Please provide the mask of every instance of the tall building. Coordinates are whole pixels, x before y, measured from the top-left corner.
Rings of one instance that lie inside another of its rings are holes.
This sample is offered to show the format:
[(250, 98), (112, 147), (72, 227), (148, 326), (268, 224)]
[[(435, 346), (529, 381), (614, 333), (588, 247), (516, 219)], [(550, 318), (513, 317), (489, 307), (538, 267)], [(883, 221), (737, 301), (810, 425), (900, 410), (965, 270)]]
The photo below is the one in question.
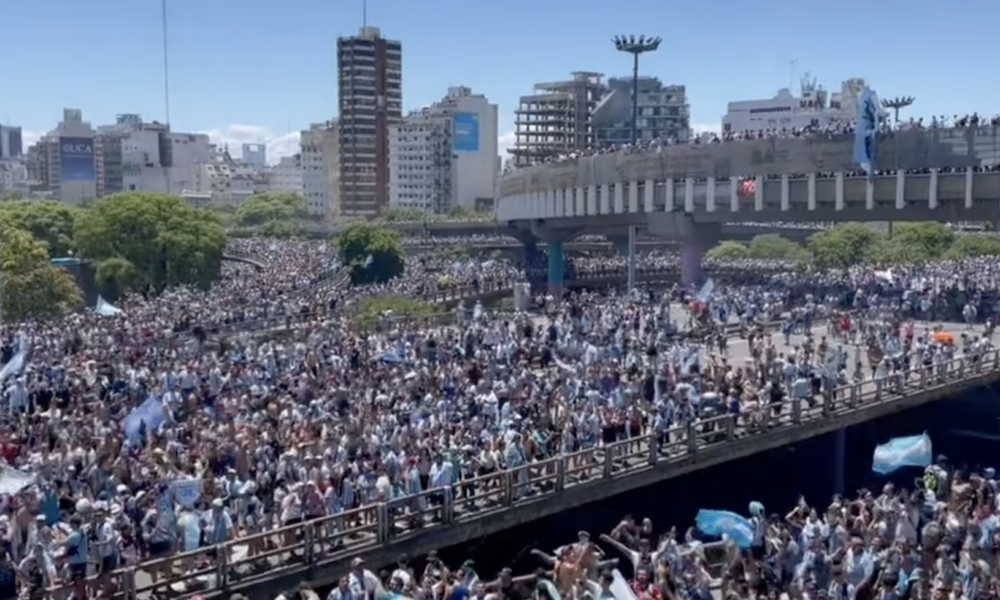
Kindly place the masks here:
[(408, 115), (398, 123), (390, 126), (389, 139), (390, 207), (415, 209), (426, 212), (445, 213), (456, 206), (472, 210), (492, 207), (497, 170), (498, 148), (497, 106), (490, 103), (483, 95), (473, 94), (468, 87), (452, 87), (441, 101)]
[[(666, 139), (687, 140), (690, 136), (690, 115), (685, 86), (679, 85), (666, 86), (656, 77), (640, 77), (638, 81), (638, 103), (637, 133), (640, 140)], [(631, 143), (633, 139), (632, 125), (633, 107), (633, 80), (629, 78), (610, 78), (608, 82), (608, 92), (594, 109), (591, 118), (595, 147), (600, 148)]]
[(334, 222), (341, 217), (339, 151), (339, 129), (335, 120), (323, 123), (311, 124), (310, 129), (300, 132), (301, 192), (306, 202), (310, 215), (321, 218), (328, 222)]
[(515, 113), (515, 145), (509, 151), (513, 158), (515, 166), (526, 166), (564, 155), (587, 150), (593, 147), (594, 139), (591, 123), (591, 115), (606, 92), (602, 74), (590, 72), (573, 72), (571, 80), (551, 83), (542, 83), (534, 85), (534, 93), (520, 98), (518, 108)]
[(83, 200), (97, 197), (97, 165), (95, 147), (95, 133), (89, 122), (83, 120), (82, 113), (79, 109), (64, 109), (62, 119), (56, 129), (50, 132), (29, 149), (29, 176), (37, 179), (41, 191), (59, 201), (71, 204), (78, 204)]
[(389, 166), (388, 131), (391, 124), (398, 122), (402, 114), (402, 51), (400, 42), (383, 39), (377, 27), (363, 27), (357, 36), (337, 39), (339, 115), (339, 132), (340, 206), (343, 215), (373, 217), (385, 211), (389, 200)]
[(241, 149), (241, 160), (245, 163), (256, 166), (263, 167), (267, 165), (267, 148), (266, 144), (258, 143), (243, 143)]
[(22, 156), (23, 152), (23, 136), (22, 129), (19, 127), (0, 125), (0, 159), (16, 158)]
[[(812, 127), (825, 127), (838, 122), (851, 122), (856, 118), (859, 94), (867, 87), (863, 78), (851, 78), (841, 83), (841, 92), (830, 94), (812, 78), (805, 76), (800, 83), (800, 95), (796, 96), (789, 88), (780, 89), (772, 99), (728, 102), (727, 113), (722, 118), (723, 131), (735, 133), (788, 129), (804, 129)], [(883, 117), (890, 116), (884, 110)]]

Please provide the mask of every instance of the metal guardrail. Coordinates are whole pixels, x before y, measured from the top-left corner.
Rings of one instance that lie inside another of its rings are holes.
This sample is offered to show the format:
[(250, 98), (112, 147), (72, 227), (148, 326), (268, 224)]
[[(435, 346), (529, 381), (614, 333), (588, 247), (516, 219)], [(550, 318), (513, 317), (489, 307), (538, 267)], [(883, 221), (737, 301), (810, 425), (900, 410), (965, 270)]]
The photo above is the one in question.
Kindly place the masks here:
[[(560, 510), (559, 496), (568, 498), (575, 488), (609, 489), (613, 480), (635, 479), (654, 470), (673, 469), (676, 475), (703, 466), (692, 461), (698, 455), (714, 457), (718, 463), (762, 450), (754, 438), (765, 436), (772, 442), (786, 443), (821, 433), (837, 422), (844, 426), (906, 407), (908, 400), (921, 393), (926, 401), (943, 397), (957, 387), (988, 384), (1000, 375), (1000, 350), (991, 350), (978, 357), (962, 357), (930, 367), (922, 366), (887, 378), (846, 385), (805, 401), (797, 398), (747, 414), (727, 414), (660, 432), (648, 432), (629, 439), (458, 482), (453, 485), (378, 503), (233, 540), (219, 545), (140, 564), (117, 572), (125, 599), (130, 600), (172, 585), (192, 585), (201, 595), (246, 587), (289, 575), (304, 581), (320, 578), (319, 585), (334, 582), (348, 559), (376, 552), (395, 557), (393, 544), (426, 540), (424, 552), (444, 544), (432, 534), (454, 531), (464, 525), (477, 523), (473, 533), (477, 538), (511, 525), (498, 515), (526, 505), (543, 505)], [(143, 582), (152, 571), (164, 575), (157, 583)]]

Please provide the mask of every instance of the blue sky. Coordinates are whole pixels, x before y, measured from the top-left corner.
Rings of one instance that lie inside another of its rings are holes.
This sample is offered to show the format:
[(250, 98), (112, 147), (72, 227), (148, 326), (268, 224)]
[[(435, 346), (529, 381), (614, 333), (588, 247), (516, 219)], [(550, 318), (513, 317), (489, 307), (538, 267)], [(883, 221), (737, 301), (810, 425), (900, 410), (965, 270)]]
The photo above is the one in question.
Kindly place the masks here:
[[(909, 113), (916, 116), (996, 111), (995, 24), (1000, 14), (1000, 3), (954, 0), (945, 5), (899, 0), (825, 2), (705, 0), (418, 0), (369, 0), (367, 21), (403, 44), (404, 109), (410, 110), (438, 99), (449, 85), (467, 85), (499, 104), (504, 143), (509, 140), (516, 100), (537, 82), (563, 79), (573, 70), (598, 71), (610, 76), (628, 74), (629, 58), (614, 51), (609, 39), (618, 33), (662, 36), (660, 52), (643, 59), (642, 73), (687, 86), (693, 121), (699, 128), (717, 127), (728, 101), (767, 98), (789, 83), (794, 59), (795, 82), (808, 71), (830, 90), (850, 76), (865, 77), (882, 96), (913, 95), (918, 101)], [(293, 151), (299, 128), (336, 116), (335, 38), (355, 34), (362, 21), (362, 0), (168, 0), (171, 120), (176, 131), (207, 131), (221, 141), (266, 141), (275, 154)], [(0, 122), (20, 125), (34, 134), (54, 127), (64, 107), (80, 107), (93, 123), (111, 122), (116, 113), (139, 112), (148, 120), (165, 118), (160, 0), (3, 0), (4, 46), (10, 49), (3, 64)]]

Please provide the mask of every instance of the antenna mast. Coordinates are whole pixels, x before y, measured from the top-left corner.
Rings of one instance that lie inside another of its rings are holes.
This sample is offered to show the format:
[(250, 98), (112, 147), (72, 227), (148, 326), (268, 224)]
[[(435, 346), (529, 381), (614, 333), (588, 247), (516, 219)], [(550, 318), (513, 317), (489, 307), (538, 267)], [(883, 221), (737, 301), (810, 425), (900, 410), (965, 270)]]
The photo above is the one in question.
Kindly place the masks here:
[(166, 0), (161, 0), (161, 23), (163, 63), (163, 78), (164, 94), (165, 116), (166, 122), (169, 126), (171, 118), (170, 112), (170, 93), (169, 70), (169, 53), (167, 7)]
[(362, 26), (363, 28), (367, 27), (367, 0), (362, 0), (362, 6), (363, 10), (362, 19)]

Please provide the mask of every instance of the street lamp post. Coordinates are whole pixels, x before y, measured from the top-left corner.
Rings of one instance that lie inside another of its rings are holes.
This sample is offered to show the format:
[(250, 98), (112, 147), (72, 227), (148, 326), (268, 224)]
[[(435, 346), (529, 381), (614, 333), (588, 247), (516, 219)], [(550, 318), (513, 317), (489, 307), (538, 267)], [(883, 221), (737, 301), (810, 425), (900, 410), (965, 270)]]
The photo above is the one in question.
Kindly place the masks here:
[[(893, 98), (883, 99), (880, 103), (884, 109), (893, 111), (894, 120), (894, 124), (898, 125), (899, 121), (899, 114), (900, 110), (913, 105), (915, 101), (914, 96), (900, 96)], [(895, 143), (895, 167), (897, 171), (901, 168), (899, 157), (900, 141), (897, 139)], [(892, 239), (893, 231), (893, 222), (889, 220), (888, 227), (888, 237)]]
[[(640, 55), (656, 51), (662, 41), (660, 37), (648, 38), (642, 35), (638, 37), (621, 35), (613, 37), (612, 41), (618, 51), (631, 54), (633, 58), (631, 137), (631, 144), (637, 144), (639, 140), (638, 125), (639, 64)], [(637, 228), (633, 226), (628, 229), (628, 289), (630, 293), (635, 288), (636, 280), (636, 246)], [(636, 185), (633, 181), (629, 185)]]

